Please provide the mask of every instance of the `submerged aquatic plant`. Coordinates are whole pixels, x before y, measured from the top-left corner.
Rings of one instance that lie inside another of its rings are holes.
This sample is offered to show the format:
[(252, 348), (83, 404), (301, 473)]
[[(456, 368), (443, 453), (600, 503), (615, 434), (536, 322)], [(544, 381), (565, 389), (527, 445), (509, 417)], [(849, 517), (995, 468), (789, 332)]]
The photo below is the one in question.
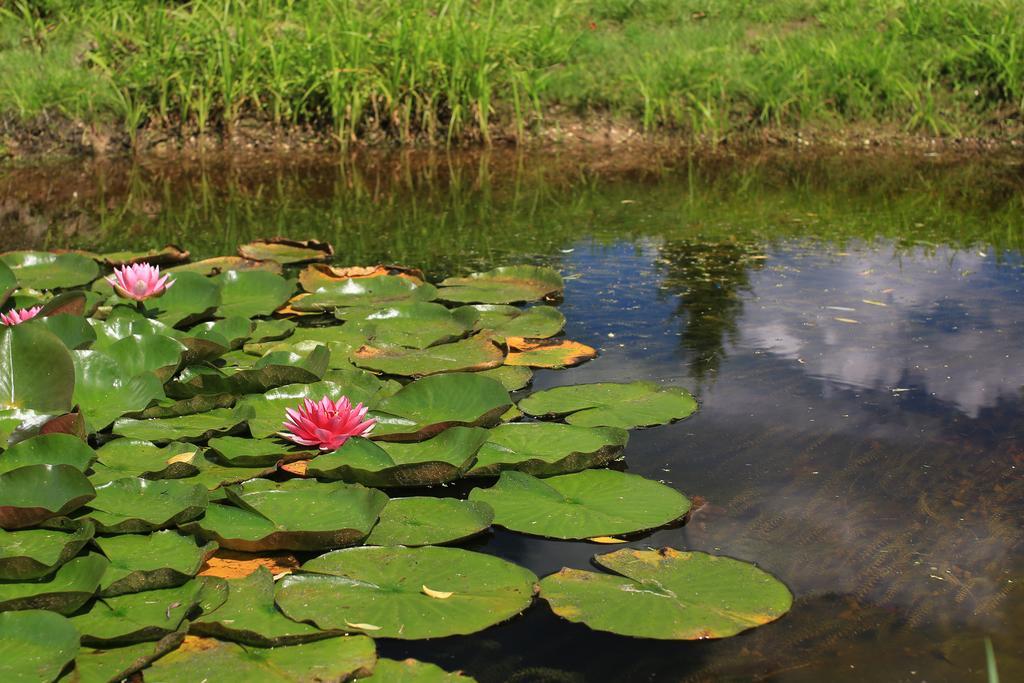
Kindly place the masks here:
[(351, 436), (367, 436), (377, 421), (373, 419), (363, 420), (369, 408), (360, 403), (353, 407), (348, 398), (343, 396), (335, 402), (328, 397), (322, 398), (319, 402), (307, 399), (296, 409), (286, 409), (287, 418), (283, 425), (286, 431), (279, 432), (280, 436), (304, 446), (316, 446), (323, 451), (339, 449)]
[(113, 273), (107, 280), (119, 295), (125, 298), (141, 301), (160, 296), (175, 283), (166, 273), (161, 278), (159, 266), (152, 266), (146, 263), (138, 263), (115, 268)]
[(0, 313), (0, 322), (5, 326), (10, 326), (17, 325), (36, 316), (42, 310), (42, 306), (36, 306), (17, 310), (13, 309), (5, 313)]

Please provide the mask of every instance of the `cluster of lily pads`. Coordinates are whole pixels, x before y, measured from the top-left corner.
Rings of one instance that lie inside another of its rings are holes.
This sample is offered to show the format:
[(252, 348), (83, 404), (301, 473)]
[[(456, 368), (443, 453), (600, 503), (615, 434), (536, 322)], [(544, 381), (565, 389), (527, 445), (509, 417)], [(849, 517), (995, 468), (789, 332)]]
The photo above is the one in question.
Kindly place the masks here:
[[(146, 682), (241, 680), (470, 680), (425, 663), (376, 658), (374, 638), (420, 639), (473, 633), (520, 614), (539, 596), (565, 619), (626, 636), (665, 639), (725, 637), (778, 618), (790, 608), (791, 594), (781, 582), (751, 564), (699, 552), (627, 548), (594, 557), (600, 572), (567, 569), (543, 578), (497, 557), (456, 547), (495, 526), (539, 537), (607, 542), (685, 520), (691, 501), (667, 485), (603, 466), (622, 457), (630, 430), (689, 417), (698, 405), (684, 389), (643, 382), (586, 384), (525, 394), (535, 368), (565, 368), (597, 356), (593, 348), (561, 337), (565, 319), (555, 306), (565, 286), (557, 271), (516, 265), (430, 283), (420, 271), (395, 266), (335, 267), (329, 244), (273, 239), (241, 246), (238, 255), (196, 261), (175, 246), (143, 253), (15, 252), (0, 255), (0, 440), (0, 673), (4, 680), (119, 681), (141, 670)], [(287, 437), (286, 410), (343, 398), (370, 408), (368, 423), (325, 450)]]

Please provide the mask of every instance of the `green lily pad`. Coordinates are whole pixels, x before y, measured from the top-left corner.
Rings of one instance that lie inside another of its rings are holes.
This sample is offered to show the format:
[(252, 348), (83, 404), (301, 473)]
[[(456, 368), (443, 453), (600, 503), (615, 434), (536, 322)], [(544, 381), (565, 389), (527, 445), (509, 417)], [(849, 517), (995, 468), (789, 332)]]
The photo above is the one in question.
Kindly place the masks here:
[(100, 257), (107, 266), (120, 266), (139, 263), (148, 263), (152, 265), (162, 265), (181, 263), (188, 260), (190, 254), (171, 243), (159, 249), (153, 249), (142, 251), (120, 251), (103, 253)]
[(564, 424), (536, 422), (500, 425), (490, 430), (488, 440), (477, 453), (477, 461), (468, 476), (498, 476), (503, 470), (516, 470), (540, 477), (575, 472), (603, 465), (621, 455), (628, 440), (628, 431), (611, 427), (590, 428)]
[(533, 372), (529, 367), (502, 365), (502, 366), (486, 370), (480, 371), (479, 375), (497, 380), (510, 392), (522, 389), (529, 385), (533, 377)]
[(18, 286), (17, 277), (9, 266), (0, 259), (0, 306), (7, 301), (11, 294)]
[(361, 486), (341, 483), (320, 483), (310, 480), (292, 480), (281, 483), (259, 479), (226, 489), (227, 498), (234, 506), (210, 505), (202, 519), (181, 527), (205, 540), (215, 540), (221, 547), (248, 552), (259, 552), (269, 550), (321, 550), (341, 547), (358, 543), (367, 536), (387, 502), (387, 496), (379, 491)]
[(339, 631), (322, 631), (312, 626), (288, 619), (277, 608), (274, 601), (275, 587), (273, 576), (266, 567), (259, 567), (255, 572), (243, 578), (227, 580), (229, 588), (227, 601), (215, 611), (192, 622), (191, 633), (237, 642), (254, 647), (272, 647), (310, 642), (338, 635)]
[(392, 499), (381, 514), (379, 521), (366, 540), (366, 545), (393, 546), (399, 545), (412, 547), (453, 543), (480, 534), (489, 528), (493, 519), (493, 510), (486, 504), (450, 498), (418, 497)]
[(224, 581), (201, 577), (176, 587), (126, 594), (97, 600), (88, 611), (73, 617), (71, 621), (81, 634), (82, 644), (94, 647), (129, 644), (157, 640), (177, 631), (186, 617), (197, 609), (203, 597), (206, 581)]
[(371, 676), (360, 680), (369, 683), (475, 683), (475, 679), (460, 672), (449, 672), (433, 664), (412, 659), (398, 660), (379, 658)]
[(441, 304), (417, 301), (409, 303), (398, 304), (372, 309), (340, 309), (336, 315), (347, 321), (346, 327), (358, 331), (375, 345), (408, 347), (422, 349), (442, 343), (454, 341), (467, 335), (474, 327), (480, 314), (469, 306), (452, 311)]
[(229, 434), (238, 431), (254, 413), (248, 405), (240, 404), (232, 409), (225, 408), (177, 417), (153, 419), (138, 419), (123, 418), (116, 421), (113, 428), (113, 433), (124, 437), (161, 443), (177, 440), (183, 440), (200, 442), (216, 436)]
[(188, 477), (185, 481), (202, 485), (212, 492), (221, 487), (241, 483), (249, 480), (268, 476), (276, 471), (276, 465), (250, 467), (227, 465), (217, 461), (210, 453), (197, 453), (190, 458), (190, 462), (198, 468), (197, 474)]
[(221, 286), (221, 295), (222, 301), (217, 314), (223, 317), (234, 316), (250, 318), (260, 315), (270, 315), (275, 310), (285, 304), (294, 291), (295, 286), (279, 275), (261, 270), (230, 270), (216, 277), (215, 281)]
[(21, 287), (40, 290), (75, 287), (88, 284), (98, 277), (100, 273), (98, 265), (91, 259), (83, 255), (72, 253), (59, 254), (37, 251), (13, 251), (0, 255), (0, 259), (13, 271)]
[(221, 305), (221, 293), (219, 285), (212, 280), (199, 274), (190, 272), (180, 272), (173, 275), (174, 283), (161, 297), (146, 300), (145, 307), (154, 314), (160, 322), (173, 326), (183, 322), (197, 320), (209, 315)]
[(233, 270), (237, 271), (246, 270), (262, 270), (278, 274), (282, 273), (282, 265), (275, 261), (250, 259), (237, 256), (219, 256), (198, 261), (179, 265), (169, 268), (164, 272), (173, 273), (191, 272), (206, 276), (211, 276)]
[(75, 370), (71, 354), (60, 339), (42, 325), (31, 321), (19, 325), (3, 327), (0, 331), (0, 408), (6, 409), (56, 413), (68, 412), (72, 406), (72, 396), (75, 386)]
[(193, 463), (191, 458), (180, 456), (197, 453), (198, 448), (192, 444), (173, 442), (164, 447), (159, 447), (147, 441), (133, 439), (119, 438), (104, 444), (97, 452), (98, 461), (93, 467), (93, 473), (90, 478), (94, 485), (104, 484), (118, 479), (140, 477), (146, 479), (179, 479), (195, 475), (200, 470)]
[(498, 367), (504, 362), (505, 354), (493, 341), (491, 337), (481, 334), (467, 339), (422, 349), (410, 349), (399, 346), (363, 346), (351, 355), (351, 360), (356, 366), (375, 371), (398, 376), (419, 377), (447, 372), (484, 370)]
[(314, 292), (294, 298), (290, 306), (297, 311), (320, 312), (347, 307), (366, 309), (378, 309), (398, 304), (432, 301), (436, 297), (437, 289), (429, 283), (418, 283), (406, 278), (387, 275), (366, 278), (350, 278), (321, 285)]
[(395, 441), (416, 441), (431, 437), (452, 426), (489, 426), (497, 423), (500, 417), (512, 404), (507, 391), (498, 381), (472, 373), (450, 373), (425, 377), (412, 382), (394, 394), (379, 401), (372, 415), (377, 421), (372, 436), (376, 439)]
[(262, 320), (256, 321), (256, 324), (249, 338), (254, 342), (259, 343), (285, 339), (295, 331), (296, 325), (295, 321), (285, 319), (269, 320)]
[(184, 640), (187, 633), (187, 622), (178, 630), (170, 633), (156, 641), (146, 642), (123, 646), (98, 649), (90, 648), (83, 648), (75, 660), (75, 683), (104, 683), (119, 682), (127, 679), (164, 655), (178, 648)]
[(167, 380), (175, 373), (187, 348), (183, 343), (171, 337), (157, 334), (147, 334), (145, 335), (131, 335), (112, 344), (105, 349), (105, 353), (117, 363), (124, 377), (131, 377), (152, 371), (163, 382)]
[(696, 400), (684, 389), (677, 387), (664, 387), (652, 382), (635, 382), (631, 383), (600, 383), (558, 387), (538, 392), (520, 401), (519, 406), (526, 414), (538, 416), (564, 416), (569, 424), (584, 426), (609, 426), (627, 429), (659, 425), (685, 418), (695, 412), (698, 406)]
[(25, 466), (43, 464), (55, 465), (60, 464), (69, 465), (83, 472), (90, 466), (96, 454), (85, 442), (74, 436), (67, 434), (55, 433), (38, 435), (15, 444), (0, 455), (0, 475)]
[(495, 523), (513, 531), (552, 538), (577, 539), (632, 533), (657, 528), (680, 518), (688, 512), (691, 505), (688, 499), (670, 487), (639, 476), (610, 470), (587, 470), (582, 472), (551, 477), (543, 480), (515, 471), (504, 471), (493, 488), (472, 490), (468, 499), (489, 504), (495, 511)]
[(0, 475), (0, 528), (11, 530), (30, 527), (50, 518), (65, 515), (79, 508), (96, 496), (93, 486), (81, 471), (70, 465), (40, 465), (22, 467)]
[(229, 348), (236, 349), (241, 347), (250, 337), (256, 328), (255, 322), (246, 318), (235, 315), (218, 320), (201, 323), (190, 329), (188, 334), (193, 337), (216, 339), (220, 344), (220, 339), (224, 340)]
[(312, 240), (299, 241), (280, 237), (276, 237), (268, 239), (255, 241), (239, 246), (238, 251), (243, 258), (259, 261), (273, 261), (283, 264), (295, 264), (329, 260), (334, 253), (334, 249), (329, 243)]
[(326, 347), (317, 344), (307, 355), (286, 354), (280, 357), (271, 354), (261, 359), (250, 369), (238, 371), (232, 374), (220, 373), (208, 373), (200, 374), (186, 381), (171, 382), (166, 387), (167, 395), (172, 398), (183, 399), (198, 395), (219, 394), (245, 394), (262, 393), (270, 389), (296, 383), (311, 383), (319, 381), (327, 370), (330, 354)]
[(390, 547), (360, 547), (331, 552), (304, 563), (301, 574), (291, 574), (279, 582), (276, 601), (285, 615), (295, 620), (311, 622), (319, 628), (366, 632), (370, 636), (404, 639), (421, 639), (473, 633), (516, 616), (531, 604), (537, 578), (527, 570), (493, 556), (455, 548), (429, 546), (420, 548)]
[(478, 450), (488, 437), (487, 429), (465, 427), (452, 427), (427, 440), (413, 443), (376, 443), (364, 438), (356, 437), (350, 439), (336, 451), (318, 456), (310, 462), (307, 472), (309, 476), (355, 482), (377, 487), (397, 486), (401, 487), (434, 485), (453, 481), (461, 477), (472, 464)]
[(75, 658), (79, 651), (79, 634), (68, 619), (53, 612), (40, 610), (0, 613), (0, 680), (15, 682), (50, 683), (56, 680), (67, 665)]
[(133, 307), (126, 305), (120, 304), (112, 307), (105, 320), (89, 319), (96, 335), (96, 341), (92, 347), (97, 350), (105, 350), (122, 339), (134, 335), (161, 335), (181, 340), (182, 333), (167, 324), (147, 317)]
[(298, 681), (346, 681), (356, 677), (362, 678), (372, 670), (376, 660), (375, 647), (372, 639), (362, 636), (348, 636), (295, 645), (270, 648), (244, 647), (235, 643), (204, 639), (192, 647), (184, 647), (156, 661), (145, 673), (146, 683), (188, 683), (223, 680), (227, 671), (230, 680), (251, 681), (262, 683), (294, 683)]
[(668, 548), (646, 550), (625, 549), (593, 557), (596, 564), (617, 573), (613, 575), (565, 568), (541, 581), (541, 595), (559, 616), (594, 629), (635, 637), (671, 640), (690, 640), (728, 637), (775, 620), (787, 612), (792, 604), (792, 595), (783, 583), (754, 565), (730, 558), (698, 552), (684, 552)]
[(281, 462), (289, 462), (312, 457), (315, 453), (280, 440), (264, 439), (251, 439), (235, 437), (218, 437), (210, 440), (208, 444), (210, 456), (227, 465), (235, 467), (265, 467), (274, 466)]
[(71, 614), (80, 608), (95, 594), (101, 578), (108, 565), (107, 559), (95, 552), (85, 556), (72, 559), (60, 566), (53, 575), (45, 579), (33, 582), (0, 584), (0, 611), (36, 609), (45, 609), (65, 614)]
[(275, 435), (282, 430), (287, 408), (295, 408), (305, 399), (318, 400), (326, 396), (336, 400), (342, 396), (347, 396), (353, 405), (360, 403), (372, 406), (378, 402), (378, 396), (387, 392), (387, 385), (369, 373), (360, 372), (346, 375), (347, 380), (343, 383), (324, 381), (308, 384), (295, 384), (279, 387), (266, 392), (261, 396), (248, 396), (238, 405), (248, 407), (254, 415), (247, 420), (253, 437), (260, 439)]
[(33, 529), (11, 532), (0, 530), (0, 581), (14, 581), (35, 579), (49, 575), (76, 555), (93, 536), (95, 527), (89, 522), (67, 520), (62, 529)]
[(205, 561), (218, 548), (214, 542), (198, 547), (192, 537), (184, 536), (172, 529), (145, 535), (128, 534), (96, 539), (96, 544), (111, 562), (100, 582), (100, 596), (107, 597), (181, 585), (196, 576)]
[(466, 277), (451, 277), (441, 281), (438, 297), (446, 301), (463, 303), (506, 304), (534, 301), (560, 296), (564, 289), (564, 281), (557, 271), (550, 268), (524, 265), (500, 267), (486, 272), (472, 274)]
[(144, 409), (153, 401), (164, 397), (163, 384), (153, 372), (145, 372), (135, 375), (128, 374), (115, 359), (101, 351), (73, 351), (75, 381), (73, 397), (85, 417), (90, 432), (99, 432), (123, 414)]
[(138, 478), (122, 478), (96, 487), (96, 497), (89, 504), (88, 517), (96, 523), (97, 530), (102, 533), (144, 533), (181, 524), (197, 517), (203, 513), (208, 503), (206, 487), (177, 480), (149, 480)]
[(474, 310), (479, 316), (476, 328), (491, 330), (497, 339), (502, 340), (507, 337), (540, 338), (549, 338), (561, 332), (566, 322), (563, 314), (553, 306), (539, 305), (524, 309), (508, 305), (477, 304), (461, 307), (455, 310)]
[(346, 324), (317, 327), (304, 327), (296, 329), (283, 340), (252, 341), (244, 346), (245, 353), (263, 357), (270, 352), (296, 352), (309, 346), (320, 344), (327, 346), (333, 356), (343, 359), (366, 342), (365, 334)]
[(96, 339), (95, 331), (86, 318), (79, 315), (58, 314), (43, 318), (38, 321), (62, 341), (66, 348), (70, 350), (82, 349), (92, 344)]

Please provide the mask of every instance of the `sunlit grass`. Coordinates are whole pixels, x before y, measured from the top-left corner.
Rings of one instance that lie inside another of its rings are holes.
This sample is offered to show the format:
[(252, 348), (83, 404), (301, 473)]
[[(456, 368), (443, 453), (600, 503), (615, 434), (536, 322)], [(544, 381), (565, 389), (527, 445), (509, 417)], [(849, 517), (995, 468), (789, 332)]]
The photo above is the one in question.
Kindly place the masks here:
[(647, 130), (671, 130), (715, 139), (762, 127), (839, 127), (852, 123), (890, 125), (912, 132), (960, 136), (1019, 120), (1024, 103), (1024, 2), (1017, 0), (792, 0), (757, 2), (734, 0), (344, 0), (277, 0), (158, 2), (145, 0), (17, 1), (0, 5), (0, 110), (28, 118), (50, 110), (77, 118), (119, 120), (132, 132), (147, 124), (190, 131), (228, 133), (241, 119), (252, 118), (282, 126), (310, 126), (331, 131), (341, 143), (372, 136), (404, 141), (490, 140), (497, 130), (521, 136), (556, 111), (624, 117)]

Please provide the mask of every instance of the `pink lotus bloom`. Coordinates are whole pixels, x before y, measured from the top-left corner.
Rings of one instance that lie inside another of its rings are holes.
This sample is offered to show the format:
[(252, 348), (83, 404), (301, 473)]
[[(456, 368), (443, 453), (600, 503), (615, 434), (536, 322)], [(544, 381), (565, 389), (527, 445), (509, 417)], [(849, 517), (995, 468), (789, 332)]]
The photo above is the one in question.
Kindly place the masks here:
[(373, 419), (363, 420), (368, 410), (360, 403), (353, 408), (348, 398), (343, 396), (336, 402), (325, 396), (318, 403), (307, 398), (298, 409), (286, 409), (287, 419), (283, 424), (286, 432), (279, 432), (280, 436), (304, 446), (316, 446), (325, 451), (338, 449), (352, 436), (367, 436), (377, 421)]
[(30, 308), (17, 310), (13, 309), (5, 313), (0, 313), (0, 323), (6, 326), (11, 326), (19, 324), (34, 317), (42, 310), (42, 306), (35, 306)]
[(120, 296), (138, 301), (160, 296), (175, 283), (168, 274), (161, 277), (159, 266), (152, 266), (146, 263), (138, 263), (115, 268), (113, 274), (106, 279)]

